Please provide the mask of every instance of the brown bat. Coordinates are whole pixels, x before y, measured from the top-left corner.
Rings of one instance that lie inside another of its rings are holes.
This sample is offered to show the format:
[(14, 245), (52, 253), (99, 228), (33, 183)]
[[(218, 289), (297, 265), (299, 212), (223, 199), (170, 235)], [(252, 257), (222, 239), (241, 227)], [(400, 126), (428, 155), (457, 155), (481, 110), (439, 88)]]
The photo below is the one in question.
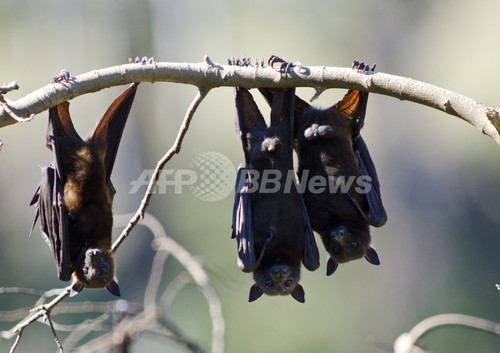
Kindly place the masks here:
[(49, 125), (47, 135), (47, 147), (54, 152), (54, 161), (48, 166), (42, 166), (42, 179), (29, 206), (38, 204), (32, 228), (40, 217), (40, 226), (48, 241), (56, 263), (59, 280), (69, 281), (73, 274), (74, 280), (71, 295), (75, 295), (85, 288), (105, 288), (113, 295), (120, 296), (120, 291), (115, 276), (115, 261), (111, 250), (112, 240), (112, 202), (115, 192), (110, 177), (120, 141), (134, 98), (138, 84), (134, 83), (121, 94), (110, 106), (96, 127), (93, 134), (85, 141), (81, 139), (74, 127), (69, 114), (69, 102), (64, 102), (49, 110)]
[[(321, 237), (324, 245), (330, 256), (327, 266), (327, 275), (333, 275), (339, 264), (363, 257), (369, 262), (376, 265), (380, 263), (377, 253), (371, 246), (370, 225), (379, 227), (385, 224), (387, 216), (381, 200), (380, 187), (375, 167), (365, 143), (360, 134), (364, 122), (368, 96), (368, 92), (356, 90), (349, 90), (342, 100), (331, 107), (323, 110), (315, 108), (296, 96), (294, 105), (295, 117), (295, 147), (298, 157), (298, 176), (304, 190), (304, 198), (312, 227)], [(374, 66), (370, 69), (368, 65), (354, 61), (353, 68), (364, 73), (374, 70)], [(273, 55), (271, 62), (282, 62), (280, 72), (295, 66)], [(270, 105), (274, 92), (262, 87), (261, 92)], [(315, 181), (320, 181), (320, 187), (314, 187)]]
[(299, 282), (301, 262), (308, 269), (312, 271), (319, 267), (319, 254), (307, 214), (304, 202), (295, 185), (293, 166), (293, 111), (294, 89), (277, 89), (271, 103), (271, 125), (268, 127), (249, 91), (244, 88), (236, 88), (236, 103), (238, 122), (245, 158), (245, 164), (239, 167), (233, 212), (233, 237), (237, 239), (239, 266), (244, 272), (252, 272), (255, 282), (250, 290), (249, 301), (254, 301), (264, 293), (268, 295), (290, 295), (299, 302), (304, 302), (304, 291)]

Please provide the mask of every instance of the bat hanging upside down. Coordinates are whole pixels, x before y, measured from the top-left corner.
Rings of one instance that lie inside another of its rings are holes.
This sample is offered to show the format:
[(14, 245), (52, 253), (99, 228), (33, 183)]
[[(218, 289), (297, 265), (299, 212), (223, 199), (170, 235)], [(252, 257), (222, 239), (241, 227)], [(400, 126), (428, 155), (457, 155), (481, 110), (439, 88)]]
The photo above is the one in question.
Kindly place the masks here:
[[(371, 245), (370, 226), (380, 227), (386, 223), (387, 217), (381, 198), (379, 182), (374, 164), (360, 132), (364, 124), (368, 95), (367, 91), (349, 90), (342, 100), (329, 108), (323, 110), (315, 108), (296, 96), (294, 105), (295, 117), (295, 148), (298, 158), (298, 177), (304, 189), (304, 198), (312, 227), (320, 235), (324, 245), (330, 256), (327, 266), (327, 275), (333, 275), (339, 264), (363, 257), (370, 263), (376, 265), (380, 263), (377, 253)], [(269, 59), (270, 65), (275, 62), (281, 62), (280, 73), (288, 74), (288, 68), (296, 66), (274, 55)], [(355, 60), (353, 64), (353, 69), (365, 74), (371, 74), (376, 65), (370, 67)], [(275, 94), (272, 89), (261, 88), (259, 89), (270, 105)], [(313, 188), (315, 180), (324, 182), (321, 188)]]
[(255, 282), (250, 289), (249, 302), (258, 299), (262, 294), (275, 295), (290, 295), (299, 302), (304, 302), (304, 291), (299, 282), (301, 263), (309, 270), (313, 271), (319, 267), (319, 255), (303, 199), (296, 189), (293, 168), (293, 109), (295, 89), (276, 89), (274, 96), (271, 100), (271, 125), (268, 127), (249, 91), (239, 86), (236, 91), (237, 122), (245, 158), (245, 165), (241, 165), (238, 172), (233, 212), (233, 237), (237, 239), (239, 266), (244, 272), (252, 272)]
[(54, 161), (48, 166), (42, 166), (42, 175), (40, 184), (29, 206), (36, 203), (37, 207), (32, 229), (39, 217), (41, 229), (47, 238), (57, 266), (59, 280), (69, 281), (73, 275), (75, 281), (72, 287), (71, 296), (75, 295), (85, 288), (105, 288), (113, 295), (120, 296), (120, 291), (115, 276), (115, 261), (111, 250), (112, 240), (112, 202), (115, 191), (111, 182), (110, 177), (123, 130), (131, 108), (138, 84), (134, 83), (121, 94), (110, 106), (96, 127), (93, 134), (85, 141), (81, 139), (74, 127), (69, 114), (69, 102), (64, 102), (49, 110), (49, 125), (47, 135), (47, 147), (54, 152)]

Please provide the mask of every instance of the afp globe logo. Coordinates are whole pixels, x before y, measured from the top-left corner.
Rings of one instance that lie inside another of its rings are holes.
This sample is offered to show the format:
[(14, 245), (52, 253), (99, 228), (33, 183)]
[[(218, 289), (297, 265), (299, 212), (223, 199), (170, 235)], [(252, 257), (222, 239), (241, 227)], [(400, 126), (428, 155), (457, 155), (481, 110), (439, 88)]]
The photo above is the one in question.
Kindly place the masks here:
[(194, 157), (191, 162), (189, 167), (197, 174), (197, 180), (195, 184), (191, 186), (191, 190), (194, 196), (204, 201), (211, 202), (219, 201), (227, 197), (233, 190), (236, 177), (236, 173), (235, 168), (229, 158), (222, 154), (217, 152), (203, 152)]

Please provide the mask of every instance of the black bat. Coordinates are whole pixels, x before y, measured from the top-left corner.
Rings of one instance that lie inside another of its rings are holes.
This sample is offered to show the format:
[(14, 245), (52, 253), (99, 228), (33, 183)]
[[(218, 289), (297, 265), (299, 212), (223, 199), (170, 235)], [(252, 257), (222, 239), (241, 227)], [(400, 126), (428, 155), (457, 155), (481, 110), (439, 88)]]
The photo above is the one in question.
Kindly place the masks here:
[(115, 276), (115, 266), (114, 257), (111, 251), (112, 239), (112, 202), (115, 192), (110, 177), (123, 130), (131, 108), (138, 84), (135, 83), (125, 90), (109, 107), (92, 134), (86, 141), (82, 140), (76, 131), (70, 118), (68, 101), (49, 109), (49, 125), (47, 135), (47, 147), (54, 152), (54, 161), (48, 166), (42, 166), (42, 175), (40, 184), (30, 204), (37, 204), (32, 230), (40, 217), (40, 226), (50, 245), (57, 267), (59, 280), (69, 281), (73, 274), (75, 282), (70, 295), (75, 295), (85, 288), (105, 288), (113, 295), (120, 296), (120, 291)]
[[(312, 227), (321, 237), (324, 245), (330, 256), (327, 266), (327, 275), (333, 275), (339, 264), (363, 257), (369, 262), (376, 265), (380, 264), (377, 253), (371, 246), (370, 225), (379, 227), (385, 224), (387, 216), (381, 200), (380, 187), (375, 167), (365, 143), (360, 134), (364, 122), (368, 96), (368, 92), (356, 90), (349, 90), (342, 100), (328, 109), (321, 110), (315, 108), (296, 96), (294, 105), (295, 115), (295, 132), (296, 142), (295, 147), (298, 157), (298, 176), (304, 190), (304, 197)], [(273, 90), (262, 88), (261, 92), (270, 105), (274, 95)], [(365, 73), (369, 67), (356, 61), (353, 67)]]
[(271, 295), (290, 295), (299, 302), (304, 302), (304, 289), (299, 283), (301, 261), (307, 269), (313, 271), (319, 267), (319, 255), (303, 199), (296, 187), (293, 166), (293, 109), (295, 89), (277, 89), (271, 103), (271, 123), (268, 127), (249, 91), (244, 88), (236, 88), (236, 103), (238, 122), (245, 159), (245, 165), (241, 165), (238, 172), (233, 213), (233, 235), (237, 239), (239, 266), (244, 272), (252, 272), (255, 282), (250, 289), (249, 302), (254, 301), (264, 293)]

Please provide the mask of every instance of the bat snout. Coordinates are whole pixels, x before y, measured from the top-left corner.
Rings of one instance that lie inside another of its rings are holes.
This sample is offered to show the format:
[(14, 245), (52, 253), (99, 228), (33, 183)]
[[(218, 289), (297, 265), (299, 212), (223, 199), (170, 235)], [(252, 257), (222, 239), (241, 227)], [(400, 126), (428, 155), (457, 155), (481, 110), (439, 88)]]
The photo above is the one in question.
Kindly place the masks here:
[(271, 271), (275, 279), (281, 279), (287, 277), (289, 273), (288, 266), (282, 265), (274, 265)]

